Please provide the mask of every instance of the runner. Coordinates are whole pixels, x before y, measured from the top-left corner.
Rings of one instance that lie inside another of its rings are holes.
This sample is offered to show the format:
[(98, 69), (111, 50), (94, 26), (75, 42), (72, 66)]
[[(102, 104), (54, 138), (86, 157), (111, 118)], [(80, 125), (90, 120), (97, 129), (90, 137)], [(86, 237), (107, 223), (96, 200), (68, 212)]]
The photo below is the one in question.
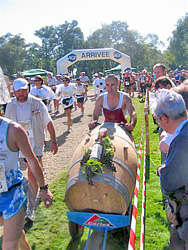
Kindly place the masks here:
[[(93, 113), (92, 121), (89, 124), (89, 128), (91, 129), (95, 127), (97, 124), (100, 113), (102, 108), (104, 114), (105, 120), (105, 122), (108, 122), (123, 123), (125, 129), (126, 129), (131, 132), (136, 124), (137, 118), (136, 112), (131, 100), (131, 98), (126, 94), (120, 91), (117, 91), (118, 83), (118, 79), (116, 75), (112, 74), (106, 76), (105, 80), (106, 86), (106, 92), (98, 97), (97, 102), (96, 100), (95, 107)], [(126, 117), (125, 119), (124, 111), (127, 111), (130, 117), (130, 122), (127, 122)]]
[(65, 112), (65, 113), (67, 117), (67, 124), (68, 128), (67, 129), (67, 133), (70, 133), (70, 128), (72, 125), (71, 113), (73, 106), (74, 100), (75, 100), (74, 96), (76, 89), (74, 84), (72, 83), (70, 83), (70, 78), (68, 76), (64, 76), (63, 79), (63, 84), (58, 85), (57, 88), (56, 92), (60, 97), (62, 94), (62, 102)]
[(19, 150), (21, 150), (24, 155), (29, 163), (29, 168), (32, 172), (36, 179), (40, 187), (42, 198), (44, 202), (46, 207), (48, 207), (52, 204), (52, 200), (53, 196), (48, 189), (48, 186), (45, 182), (43, 173), (40, 165), (32, 149), (27, 136), (26, 132), (23, 127), (16, 123), (10, 120), (0, 116), (0, 138), (1, 142), (0, 155), (1, 160), (0, 164), (1, 168), (0, 175), (1, 182), (0, 189), (0, 223), (4, 225), (3, 240), (2, 245), (2, 249), (11, 249), (18, 250), (18, 248), (23, 250), (31, 250), (23, 230), (26, 207), (27, 200), (26, 195), (25, 185), (23, 179), (23, 175), (19, 168)]
[[(55, 115), (59, 114), (59, 103), (61, 98), (57, 96), (55, 96), (54, 99), (54, 113)], [(62, 76), (60, 75), (56, 75), (56, 88), (58, 84), (59, 85), (63, 83), (62, 78)]]
[(84, 84), (81, 83), (80, 78), (78, 78), (77, 77), (75, 86), (76, 90), (75, 94), (77, 101), (77, 105), (81, 110), (81, 114), (83, 117), (84, 113), (84, 105), (83, 107), (84, 102), (84, 98), (85, 94), (87, 91), (87, 89)]
[(133, 98), (134, 96), (134, 92), (135, 82), (135, 78), (133, 74), (132, 73), (131, 71), (130, 74), (130, 84), (131, 82), (130, 91), (130, 97)]
[(131, 93), (130, 88), (131, 88), (130, 77), (130, 75), (128, 71), (126, 71), (123, 75), (123, 86), (124, 92), (128, 93), (130, 97)]
[[(88, 90), (89, 79), (88, 76), (87, 77), (85, 72), (81, 72), (80, 80), (82, 84), (83, 83)], [(88, 98), (87, 97), (87, 91), (85, 94), (85, 100), (86, 102)]]
[(48, 110), (48, 112), (51, 112), (51, 102), (54, 96), (54, 93), (51, 88), (43, 84), (43, 78), (39, 75), (38, 75), (34, 77), (33, 80), (34, 81), (36, 86), (32, 88), (31, 87), (30, 94), (32, 95), (39, 98), (43, 101), (46, 106)]

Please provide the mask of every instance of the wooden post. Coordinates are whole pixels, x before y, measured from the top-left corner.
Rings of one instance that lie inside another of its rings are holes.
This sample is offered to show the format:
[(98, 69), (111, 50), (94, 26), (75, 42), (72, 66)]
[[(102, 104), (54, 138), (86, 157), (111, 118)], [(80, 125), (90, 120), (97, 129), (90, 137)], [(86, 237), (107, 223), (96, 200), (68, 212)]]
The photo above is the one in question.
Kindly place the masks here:
[(149, 91), (147, 88), (146, 92), (146, 96), (144, 108), (145, 124), (145, 132), (146, 148), (146, 181), (149, 180), (150, 166), (150, 156), (149, 139), (149, 116), (148, 118), (149, 114)]

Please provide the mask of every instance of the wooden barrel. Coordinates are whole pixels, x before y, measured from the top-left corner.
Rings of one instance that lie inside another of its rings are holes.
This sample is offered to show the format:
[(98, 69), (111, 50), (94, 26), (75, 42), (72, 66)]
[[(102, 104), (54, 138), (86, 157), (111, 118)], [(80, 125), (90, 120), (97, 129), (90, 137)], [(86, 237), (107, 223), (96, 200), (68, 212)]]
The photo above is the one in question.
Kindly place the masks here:
[[(128, 131), (124, 131), (118, 124), (108, 122), (98, 126), (89, 134), (86, 137), (76, 149), (73, 155), (67, 178), (67, 182), (65, 200), (69, 210), (78, 211), (93, 211), (116, 214), (125, 214), (127, 210), (135, 188), (137, 168), (137, 154), (134, 143), (134, 140), (132, 136)], [(104, 168), (104, 172), (95, 175), (92, 179), (93, 185), (89, 185), (85, 177), (80, 173), (81, 163), (84, 153), (83, 148), (88, 149), (97, 141), (99, 130), (102, 128), (107, 128), (109, 137), (113, 145), (114, 149), (113, 163), (116, 169), (116, 173), (108, 168)]]

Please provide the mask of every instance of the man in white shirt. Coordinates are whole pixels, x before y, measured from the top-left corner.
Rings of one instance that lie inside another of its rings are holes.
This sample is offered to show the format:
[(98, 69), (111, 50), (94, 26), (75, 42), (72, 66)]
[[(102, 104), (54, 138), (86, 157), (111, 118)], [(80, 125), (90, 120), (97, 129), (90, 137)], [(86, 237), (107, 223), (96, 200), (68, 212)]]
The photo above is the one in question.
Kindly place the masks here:
[[(58, 150), (55, 131), (52, 120), (44, 103), (40, 99), (33, 96), (28, 93), (28, 82), (22, 78), (17, 78), (13, 83), (13, 87), (15, 96), (8, 104), (6, 108), (5, 117), (10, 119), (22, 125), (25, 129), (27, 133), (29, 138), (35, 154), (38, 158), (42, 167), (42, 157), (44, 145), (44, 131), (47, 129), (50, 135), (52, 143), (51, 144), (51, 153), (56, 154)], [(37, 195), (38, 189), (38, 185), (32, 173), (28, 167), (28, 178), (32, 188), (32, 201), (31, 207), (32, 205), (31, 211), (32, 210)], [(24, 155), (19, 155), (23, 158), (25, 158)]]

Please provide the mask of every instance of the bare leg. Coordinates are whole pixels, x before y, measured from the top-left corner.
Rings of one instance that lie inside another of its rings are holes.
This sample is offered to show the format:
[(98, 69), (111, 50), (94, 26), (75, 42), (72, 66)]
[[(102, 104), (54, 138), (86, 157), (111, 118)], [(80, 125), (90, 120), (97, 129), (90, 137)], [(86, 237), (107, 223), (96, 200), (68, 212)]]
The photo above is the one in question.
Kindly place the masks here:
[(69, 109), (65, 110), (65, 112), (67, 117), (68, 131), (69, 132), (71, 125), (72, 127), (71, 113), (71, 109)]
[(5, 250), (17, 250), (18, 248), (19, 241), (22, 233), (23, 233), (23, 231), (25, 212), (24, 208), (22, 207), (18, 213), (14, 215), (11, 219), (7, 220), (4, 221), (4, 229), (3, 238), (2, 249)]
[(31, 250), (31, 248), (26, 237), (24, 230), (22, 230), (22, 232), (19, 242), (19, 249), (24, 250)]
[(29, 203), (28, 205), (27, 212), (26, 216), (30, 219), (32, 220), (34, 219), (32, 215), (34, 215), (33, 210), (34, 212), (35, 203), (38, 191), (38, 184), (34, 176), (29, 167), (28, 168), (28, 178), (29, 182), (28, 191), (28, 199)]
[(84, 113), (84, 108), (83, 103), (79, 103), (77, 104), (78, 106), (81, 110), (82, 114)]

